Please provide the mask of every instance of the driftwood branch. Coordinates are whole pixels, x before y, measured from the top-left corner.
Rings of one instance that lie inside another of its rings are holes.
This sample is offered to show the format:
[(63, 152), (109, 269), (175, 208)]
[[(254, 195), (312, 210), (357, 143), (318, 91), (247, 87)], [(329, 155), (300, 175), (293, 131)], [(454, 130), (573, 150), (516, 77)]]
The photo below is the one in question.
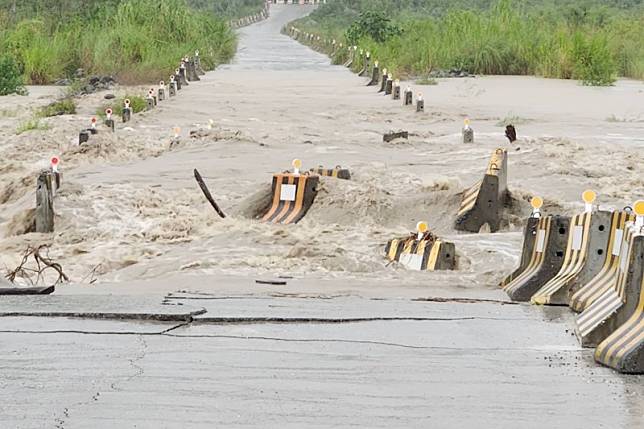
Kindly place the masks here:
[(195, 178), (206, 198), (220, 217), (222, 218), (226, 218), (225, 214), (220, 208), (214, 199), (198, 170), (194, 168), (194, 174)]
[[(5, 277), (14, 285), (17, 278), (25, 279), (33, 286), (42, 286), (45, 280), (44, 274), (53, 270), (58, 276), (55, 282), (48, 286), (53, 286), (70, 281), (68, 277), (63, 271), (62, 266), (51, 259), (48, 254), (49, 245), (43, 245), (36, 247), (28, 247), (24, 253), (21, 261), (18, 267), (8, 273)], [(33, 265), (28, 264), (33, 259)]]

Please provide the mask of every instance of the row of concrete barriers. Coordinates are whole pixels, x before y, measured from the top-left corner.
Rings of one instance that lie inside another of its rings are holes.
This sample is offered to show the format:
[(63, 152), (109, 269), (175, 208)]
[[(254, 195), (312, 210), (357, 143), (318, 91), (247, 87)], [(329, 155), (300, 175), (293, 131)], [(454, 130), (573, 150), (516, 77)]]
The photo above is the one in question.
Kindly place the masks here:
[[(50, 233), (54, 231), (55, 223), (54, 198), (62, 183), (62, 175), (59, 171), (60, 159), (57, 155), (51, 158), (49, 167), (40, 171), (37, 178), (35, 224), (35, 232), (42, 233)], [(164, 100), (176, 96), (179, 91), (190, 82), (199, 81), (199, 76), (204, 74), (198, 50), (191, 59), (187, 56), (181, 59), (179, 66), (170, 77), (169, 83), (160, 82), (158, 88), (151, 88), (146, 97), (147, 110), (151, 110)], [(91, 136), (99, 133), (96, 118), (92, 118), (90, 127), (83, 129), (79, 132), (79, 145), (89, 144)], [(126, 124), (131, 120), (134, 113), (130, 100), (126, 98), (122, 107), (121, 121)], [(105, 112), (106, 117), (104, 124), (108, 131), (116, 132), (116, 123), (113, 117), (113, 108), (107, 108)]]
[(234, 29), (241, 28), (259, 22), (268, 18), (269, 16), (269, 2), (267, 2), (259, 13), (254, 14), (244, 17), (238, 19), (230, 20), (229, 22), (229, 26)]
[[(587, 210), (572, 217), (557, 215), (540, 216), (539, 212), (528, 220), (524, 233), (523, 247), (519, 267), (502, 282), (501, 286), (514, 301), (528, 301), (538, 305), (567, 305), (578, 314), (576, 318), (576, 333), (583, 347), (596, 347), (595, 358), (598, 362), (624, 373), (644, 373), (644, 201), (638, 201), (631, 207), (614, 211), (598, 210), (594, 205), (595, 193), (587, 190), (583, 196)], [(537, 198), (532, 201), (536, 210), (541, 206), (542, 200)]]
[[(572, 217), (553, 215), (542, 217), (540, 211), (543, 201), (539, 198), (533, 199), (534, 215), (527, 221), (520, 266), (500, 284), (513, 300), (528, 301), (540, 305), (568, 305), (579, 314), (576, 320), (576, 332), (583, 347), (596, 347), (595, 360), (624, 373), (644, 373), (644, 201), (638, 201), (632, 208), (611, 212), (594, 209), (594, 192), (586, 191), (584, 195), (587, 211)], [(500, 230), (504, 211), (510, 199), (507, 184), (507, 151), (499, 148), (492, 154), (483, 178), (464, 192), (462, 202), (456, 217), (455, 228), (462, 231), (477, 232), (487, 226), (492, 233)], [(419, 223), (416, 232), (406, 237), (390, 240), (385, 249), (386, 257), (392, 261), (397, 261), (408, 268), (420, 270), (453, 269), (455, 248), (434, 236), (424, 223)], [(400, 85), (384, 69), (381, 75), (378, 62), (371, 63), (370, 53), (353, 46), (347, 47), (290, 26), (285, 31), (293, 38), (335, 58), (344, 50), (348, 58), (343, 64), (349, 68), (359, 61), (359, 75), (366, 76), (371, 66), (371, 79), (367, 85), (381, 85), (381, 91), (400, 99)], [(463, 132), (463, 143), (472, 143), (475, 138), (467, 120)], [(404, 105), (413, 104), (413, 92), (409, 88), (404, 91)], [(516, 141), (516, 129), (508, 125), (505, 136), (512, 142)], [(424, 111), (422, 93), (417, 96), (417, 111)]]

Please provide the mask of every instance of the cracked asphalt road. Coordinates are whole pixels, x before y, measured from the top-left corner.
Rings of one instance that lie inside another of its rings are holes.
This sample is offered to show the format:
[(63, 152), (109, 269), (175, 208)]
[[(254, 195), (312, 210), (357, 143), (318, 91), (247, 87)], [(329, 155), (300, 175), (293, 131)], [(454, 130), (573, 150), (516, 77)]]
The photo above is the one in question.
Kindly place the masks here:
[[(621, 376), (594, 364), (590, 350), (582, 350), (571, 333), (572, 315), (564, 308), (541, 309), (525, 305), (506, 305), (496, 302), (421, 302), (404, 299), (379, 300), (359, 298), (245, 298), (220, 296), (202, 306), (206, 313), (188, 322), (175, 322), (2, 316), (0, 337), (0, 428), (200, 428), (223, 427), (467, 427), (502, 428), (585, 427), (636, 428), (642, 425), (642, 378)], [(426, 316), (413, 320), (391, 319), (393, 313)], [(191, 295), (186, 294), (177, 304), (192, 305)], [(341, 315), (365, 317), (361, 321), (337, 319)], [(312, 313), (314, 317), (307, 322), (302, 313)], [(128, 297), (122, 297), (125, 310)]]

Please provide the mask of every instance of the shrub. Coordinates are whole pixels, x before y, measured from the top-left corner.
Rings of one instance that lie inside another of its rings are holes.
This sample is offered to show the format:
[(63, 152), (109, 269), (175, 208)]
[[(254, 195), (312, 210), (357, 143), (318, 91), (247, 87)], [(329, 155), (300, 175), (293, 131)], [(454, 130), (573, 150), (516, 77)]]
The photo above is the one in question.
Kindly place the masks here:
[(0, 96), (12, 94), (26, 95), (27, 91), (23, 84), (23, 79), (17, 64), (11, 56), (5, 54), (5, 55), (0, 56)]
[(38, 115), (40, 117), (46, 117), (59, 116), (67, 114), (76, 114), (76, 104), (74, 100), (70, 98), (65, 98), (67, 99), (60, 100), (43, 107), (39, 110)]
[(42, 122), (37, 118), (33, 118), (19, 124), (16, 130), (16, 134), (19, 135), (26, 132), (30, 131), (41, 130), (47, 130), (51, 127), (47, 124)]

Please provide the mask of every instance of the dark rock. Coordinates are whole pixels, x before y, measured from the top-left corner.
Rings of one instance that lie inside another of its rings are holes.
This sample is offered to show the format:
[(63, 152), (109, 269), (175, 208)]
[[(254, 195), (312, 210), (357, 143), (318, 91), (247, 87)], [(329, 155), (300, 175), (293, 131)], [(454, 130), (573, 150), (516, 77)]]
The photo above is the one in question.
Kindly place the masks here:
[(111, 100), (111, 99), (115, 99), (117, 97), (113, 94), (109, 93), (104, 96), (104, 99)]

